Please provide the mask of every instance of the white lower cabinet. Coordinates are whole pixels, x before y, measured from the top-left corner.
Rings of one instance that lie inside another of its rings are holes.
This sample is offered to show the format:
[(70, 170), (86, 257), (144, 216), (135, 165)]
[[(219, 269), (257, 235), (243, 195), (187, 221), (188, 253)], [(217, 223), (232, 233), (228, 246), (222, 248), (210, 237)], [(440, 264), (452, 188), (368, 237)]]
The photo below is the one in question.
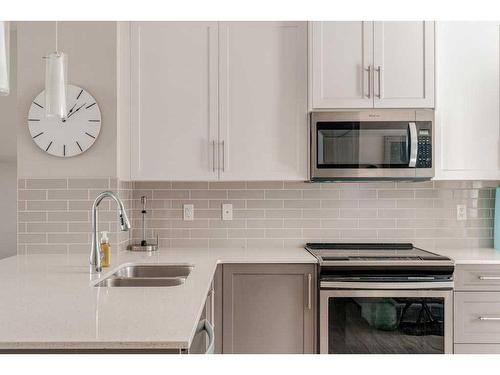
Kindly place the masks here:
[(454, 317), (454, 350), (456, 354), (475, 353), (500, 353), (500, 282), (500, 265), (457, 265), (455, 272)]
[(307, 22), (131, 22), (130, 41), (131, 74), (130, 97), (131, 179), (138, 180), (303, 180), (307, 178)]
[(436, 179), (495, 180), (500, 178), (500, 22), (437, 22), (436, 29), (436, 152), (437, 161)]

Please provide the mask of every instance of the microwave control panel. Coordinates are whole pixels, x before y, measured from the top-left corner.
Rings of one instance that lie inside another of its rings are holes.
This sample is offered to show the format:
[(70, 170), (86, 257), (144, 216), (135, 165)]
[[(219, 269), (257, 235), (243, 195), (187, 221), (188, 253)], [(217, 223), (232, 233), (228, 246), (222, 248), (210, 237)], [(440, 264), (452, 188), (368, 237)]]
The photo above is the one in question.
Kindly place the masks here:
[(417, 159), (416, 168), (432, 168), (432, 145), (430, 131), (427, 129), (420, 129), (418, 136), (418, 144)]

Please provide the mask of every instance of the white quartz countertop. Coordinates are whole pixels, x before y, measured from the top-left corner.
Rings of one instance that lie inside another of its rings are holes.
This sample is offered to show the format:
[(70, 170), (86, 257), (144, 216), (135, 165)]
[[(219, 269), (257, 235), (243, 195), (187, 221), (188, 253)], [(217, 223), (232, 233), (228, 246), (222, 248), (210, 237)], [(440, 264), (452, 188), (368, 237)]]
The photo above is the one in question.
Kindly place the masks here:
[[(97, 279), (89, 275), (88, 254), (67, 255), (38, 255), (16, 256), (0, 260), (0, 349), (184, 349), (189, 348), (218, 263), (316, 263), (316, 259), (306, 251), (299, 248), (277, 249), (232, 249), (163, 249), (151, 254), (124, 252), (112, 254), (112, 266)], [(191, 264), (195, 267), (184, 284), (176, 287), (118, 288), (98, 288), (93, 285), (127, 263)], [(468, 248), (464, 249), (437, 249), (432, 252), (448, 256), (458, 264), (500, 264), (500, 251), (489, 248)]]
[(31, 255), (10, 257), (0, 261), (0, 349), (177, 349), (189, 348), (209, 290), (218, 263), (316, 263), (316, 259), (305, 250), (297, 248), (284, 249), (163, 249), (151, 254), (125, 252), (115, 253), (111, 260), (112, 266), (101, 275), (101, 280), (125, 263), (177, 263), (192, 264), (194, 268), (184, 284), (176, 287), (120, 288), (101, 288), (93, 286), (97, 280), (89, 275), (88, 254), (68, 255)]
[(442, 248), (430, 251), (442, 255), (447, 256), (454, 260), (455, 264), (496, 264), (500, 265), (500, 250), (496, 250), (492, 248), (483, 248), (444, 249), (440, 249)]

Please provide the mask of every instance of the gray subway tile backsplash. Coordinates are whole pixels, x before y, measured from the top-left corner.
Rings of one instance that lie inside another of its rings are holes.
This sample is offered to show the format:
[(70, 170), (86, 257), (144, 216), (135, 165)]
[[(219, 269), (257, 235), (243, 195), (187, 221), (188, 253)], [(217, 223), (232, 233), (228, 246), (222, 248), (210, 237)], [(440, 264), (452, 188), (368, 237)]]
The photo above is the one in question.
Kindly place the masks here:
[(68, 179), (68, 188), (75, 189), (83, 188), (94, 189), (104, 189), (111, 188), (112, 183), (111, 180), (113, 179), (101, 178), (89, 179), (81, 178), (76, 179)]
[(27, 189), (64, 189), (68, 187), (68, 179), (28, 179), (26, 180), (19, 180), (17, 184), (21, 184), (24, 182)]
[[(18, 253), (22, 254), (53, 253), (71, 253), (89, 251), (91, 234), (90, 211), (93, 201), (99, 192), (110, 189), (117, 190), (122, 197), (127, 208), (131, 207), (132, 198), (131, 193), (133, 184), (129, 182), (119, 182), (114, 178), (70, 178), (66, 179), (19, 179), (18, 184), (18, 222), (20, 230), (18, 234)], [(129, 235), (118, 234), (117, 215), (115, 204), (104, 200), (99, 207), (99, 231), (105, 230), (110, 232), (110, 239), (116, 248), (123, 249), (129, 241)]]
[[(298, 247), (309, 241), (393, 241), (398, 242), (409, 241), (428, 249), (453, 246), (466, 247), (492, 246), (493, 229), (494, 188), (500, 185), (498, 181), (459, 181), (331, 183), (314, 184), (302, 182), (274, 181), (194, 182), (160, 182), (150, 181), (134, 182), (118, 181), (113, 178), (67, 179), (20, 179), (18, 183), (18, 201), (19, 253), (74, 253), (88, 251), (90, 244), (90, 210), (94, 197), (104, 189), (117, 189), (125, 203), (134, 229), (128, 233), (118, 231), (115, 203), (103, 200), (100, 207), (100, 230), (109, 230), (113, 248), (124, 249), (130, 241), (140, 242), (141, 210), (140, 196), (148, 196), (147, 233), (149, 238), (159, 236), (161, 247)], [(233, 204), (233, 221), (221, 220), (221, 206), (224, 202)], [(194, 204), (194, 221), (182, 221), (183, 204)], [(456, 221), (456, 204), (466, 204), (468, 218), (464, 221)]]

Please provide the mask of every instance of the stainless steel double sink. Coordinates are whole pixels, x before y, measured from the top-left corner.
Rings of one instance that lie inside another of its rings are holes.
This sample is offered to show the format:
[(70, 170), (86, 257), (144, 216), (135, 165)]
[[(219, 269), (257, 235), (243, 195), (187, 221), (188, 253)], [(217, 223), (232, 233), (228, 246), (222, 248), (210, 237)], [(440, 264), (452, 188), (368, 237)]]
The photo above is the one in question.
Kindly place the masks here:
[(137, 264), (133, 265), (126, 265), (120, 268), (112, 274), (95, 285), (97, 287), (169, 287), (182, 285), (190, 274), (194, 267), (193, 265), (185, 264)]

